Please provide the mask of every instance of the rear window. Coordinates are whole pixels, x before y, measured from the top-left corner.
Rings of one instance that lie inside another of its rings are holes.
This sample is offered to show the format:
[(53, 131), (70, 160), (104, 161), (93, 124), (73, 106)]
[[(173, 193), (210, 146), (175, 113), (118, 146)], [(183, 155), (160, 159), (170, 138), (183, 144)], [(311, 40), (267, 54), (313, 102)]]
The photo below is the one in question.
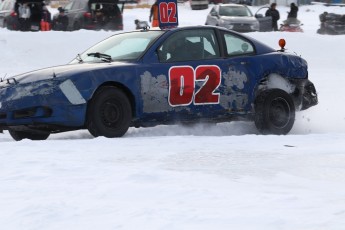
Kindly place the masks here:
[(219, 13), (219, 15), (224, 16), (252, 16), (252, 14), (250, 10), (246, 7), (240, 6), (220, 6)]
[(93, 3), (90, 5), (90, 9), (92, 12), (96, 12), (99, 11), (107, 15), (117, 15), (121, 14), (121, 12), (117, 4), (112, 3), (108, 3), (96, 2), (98, 3)]
[(14, 1), (5, 1), (3, 2), (2, 2), (0, 6), (0, 10), (12, 10), (14, 5)]

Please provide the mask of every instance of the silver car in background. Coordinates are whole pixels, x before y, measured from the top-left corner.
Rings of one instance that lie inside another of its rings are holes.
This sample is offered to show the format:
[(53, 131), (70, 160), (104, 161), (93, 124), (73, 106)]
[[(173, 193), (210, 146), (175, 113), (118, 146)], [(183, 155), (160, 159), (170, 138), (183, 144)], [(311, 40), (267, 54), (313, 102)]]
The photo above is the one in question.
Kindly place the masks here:
[(213, 7), (207, 17), (205, 25), (211, 25), (223, 27), (232, 30), (239, 32), (252, 32), (259, 31), (260, 27), (257, 19), (246, 5), (234, 4), (218, 4)]
[(198, 10), (207, 9), (209, 4), (209, 0), (189, 0), (190, 4), (192, 10)]

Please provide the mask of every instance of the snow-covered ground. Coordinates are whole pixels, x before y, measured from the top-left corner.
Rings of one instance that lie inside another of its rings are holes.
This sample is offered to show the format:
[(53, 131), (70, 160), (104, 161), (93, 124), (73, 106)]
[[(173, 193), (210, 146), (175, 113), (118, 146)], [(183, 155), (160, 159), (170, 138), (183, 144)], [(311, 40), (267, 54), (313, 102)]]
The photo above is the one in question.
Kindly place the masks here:
[[(299, 18), (303, 23), (304, 33), (287, 33), (280, 32), (250, 33), (249, 35), (277, 49), (279, 38), (286, 38), (288, 51), (295, 52), (309, 62), (309, 77), (316, 87), (319, 95), (319, 104), (311, 109), (298, 113), (294, 127), (288, 136), (258, 135), (254, 124), (247, 122), (234, 122), (205, 127), (201, 125), (191, 128), (176, 126), (160, 126), (152, 128), (131, 128), (123, 138), (116, 139), (94, 138), (86, 131), (71, 132), (53, 135), (46, 141), (13, 141), (7, 132), (0, 135), (0, 229), (44, 229), (64, 229), (83, 230), (87, 229), (156, 230), (227, 230), (231, 229), (250, 230), (343, 230), (345, 225), (345, 101), (344, 90), (345, 82), (344, 41), (345, 35), (338, 36), (320, 35), (315, 32), (319, 27), (319, 14), (325, 11), (345, 14), (345, 7), (329, 7), (317, 6), (300, 6)], [(0, 29), (0, 78), (35, 69), (66, 63), (93, 44), (113, 34), (105, 31), (51, 32), (17, 32)], [(204, 24), (208, 10), (192, 11), (187, 3), (178, 5), (180, 26)], [(124, 16), (124, 30), (134, 30), (134, 19), (148, 20), (149, 9), (125, 9)], [(278, 6), (282, 19), (286, 18), (288, 7)], [(254, 12), (259, 8), (251, 7)]]

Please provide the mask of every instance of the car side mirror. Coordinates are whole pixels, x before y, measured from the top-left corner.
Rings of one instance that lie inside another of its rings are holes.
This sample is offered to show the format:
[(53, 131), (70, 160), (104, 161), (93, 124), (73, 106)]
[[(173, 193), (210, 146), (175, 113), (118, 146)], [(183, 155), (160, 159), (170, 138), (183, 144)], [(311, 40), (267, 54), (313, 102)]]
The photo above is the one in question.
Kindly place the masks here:
[(261, 14), (256, 14), (255, 17), (258, 18), (263, 18), (263, 15)]
[(217, 16), (219, 15), (215, 12), (211, 12), (211, 16), (219, 17)]

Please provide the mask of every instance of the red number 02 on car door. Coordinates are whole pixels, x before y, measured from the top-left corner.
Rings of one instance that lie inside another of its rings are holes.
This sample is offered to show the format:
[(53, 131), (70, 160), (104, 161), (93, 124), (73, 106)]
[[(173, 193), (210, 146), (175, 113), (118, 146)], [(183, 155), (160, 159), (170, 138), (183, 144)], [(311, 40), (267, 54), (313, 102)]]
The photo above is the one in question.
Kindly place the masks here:
[[(188, 66), (174, 66), (170, 68), (169, 73), (169, 94), (168, 98), (170, 106), (184, 106), (192, 104), (196, 105), (215, 104), (219, 104), (220, 94), (216, 92), (219, 87), (221, 83), (221, 71), (219, 67), (214, 65), (202, 65), (195, 68)], [(198, 89), (196, 89), (196, 82), (200, 82), (202, 86)]]

